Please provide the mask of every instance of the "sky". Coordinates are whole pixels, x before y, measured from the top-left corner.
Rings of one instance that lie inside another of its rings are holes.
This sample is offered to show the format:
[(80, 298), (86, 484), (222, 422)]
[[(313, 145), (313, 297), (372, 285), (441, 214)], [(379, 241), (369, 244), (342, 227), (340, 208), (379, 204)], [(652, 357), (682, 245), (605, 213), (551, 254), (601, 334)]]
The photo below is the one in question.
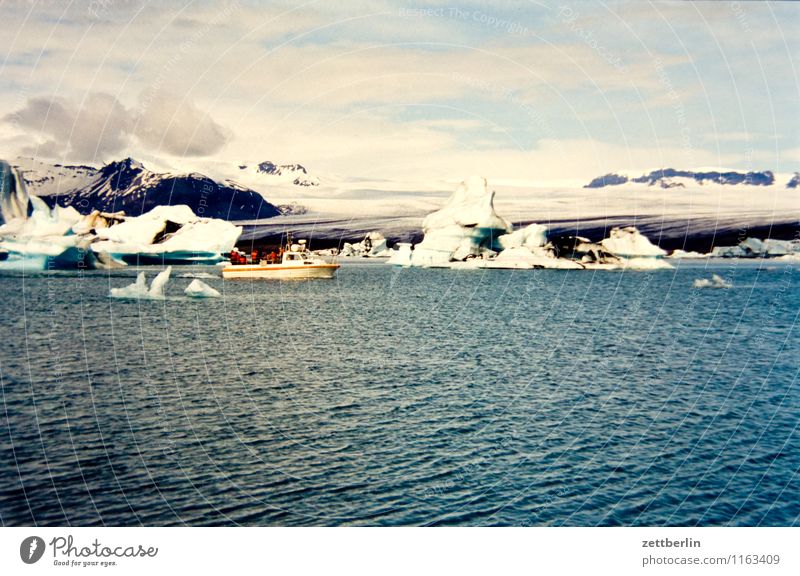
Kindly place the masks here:
[(30, 156), (47, 161), (97, 165), (129, 155), (156, 169), (197, 170), (219, 177), (234, 175), (239, 164), (268, 160), (278, 163), (302, 163), (314, 174), (410, 181), (461, 179), (475, 172), (497, 181), (584, 182), (605, 172), (638, 172), (667, 166), (687, 169), (712, 167), (789, 172), (800, 170), (800, 38), (800, 5), (791, 3), (719, 2), (446, 2), (318, 1), (302, 2), (93, 0), (73, 3), (21, 1), (0, 3), (0, 157)]

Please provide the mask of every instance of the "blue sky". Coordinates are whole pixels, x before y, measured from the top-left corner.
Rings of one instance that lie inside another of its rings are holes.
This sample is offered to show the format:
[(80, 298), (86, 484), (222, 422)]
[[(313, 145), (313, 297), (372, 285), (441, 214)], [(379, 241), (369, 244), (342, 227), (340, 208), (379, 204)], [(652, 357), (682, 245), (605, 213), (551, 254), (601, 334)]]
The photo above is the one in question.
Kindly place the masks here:
[(314, 171), (378, 178), (459, 178), (476, 171), (489, 177), (536, 181), (579, 180), (609, 171), (636, 171), (666, 166), (800, 171), (800, 85), (796, 62), (800, 61), (800, 6), (793, 3), (685, 2), (446, 2), (144, 2), (140, 0), (104, 0), (69, 5), (21, 3), (0, 6), (5, 32), (0, 40), (0, 104), (5, 112), (0, 128), (0, 145), (6, 157), (22, 154), (68, 162), (102, 162), (130, 154), (158, 167), (197, 169), (224, 176), (238, 162), (261, 160), (304, 163)]

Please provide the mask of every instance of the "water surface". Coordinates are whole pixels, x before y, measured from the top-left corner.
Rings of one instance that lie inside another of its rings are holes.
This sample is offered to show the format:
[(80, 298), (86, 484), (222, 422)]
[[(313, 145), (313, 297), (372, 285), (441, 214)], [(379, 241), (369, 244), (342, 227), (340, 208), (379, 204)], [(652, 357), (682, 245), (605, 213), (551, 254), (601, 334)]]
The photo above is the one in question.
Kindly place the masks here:
[[(269, 283), (202, 279), (224, 293), (219, 300), (190, 301), (182, 297), (186, 270), (176, 269), (165, 301), (127, 301), (108, 299), (109, 288), (132, 283), (137, 270), (1, 276), (0, 519), (4, 525), (787, 525), (800, 522), (800, 471), (797, 313), (800, 308), (797, 270), (789, 264), (722, 261), (682, 264), (678, 270), (656, 272), (464, 271), (397, 269), (379, 265), (346, 265), (336, 281)], [(730, 290), (692, 289), (693, 279), (722, 274), (735, 285)]]

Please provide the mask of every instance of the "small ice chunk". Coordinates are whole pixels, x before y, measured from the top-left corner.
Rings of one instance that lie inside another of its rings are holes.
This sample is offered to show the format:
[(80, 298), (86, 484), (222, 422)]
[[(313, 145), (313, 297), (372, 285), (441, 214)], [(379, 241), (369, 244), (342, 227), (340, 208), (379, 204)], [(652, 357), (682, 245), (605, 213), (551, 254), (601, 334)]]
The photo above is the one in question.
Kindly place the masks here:
[(121, 288), (112, 288), (110, 294), (113, 298), (148, 298), (148, 289), (144, 272), (140, 272), (137, 277), (136, 282)]
[(713, 274), (711, 279), (695, 279), (693, 283), (693, 287), (698, 288), (731, 288), (732, 284), (717, 274)]
[(169, 266), (157, 275), (152, 282), (149, 292), (149, 297), (154, 298), (164, 298), (164, 288), (168, 281), (172, 270), (171, 266)]
[(148, 289), (144, 272), (140, 272), (137, 277), (136, 282), (121, 288), (112, 288), (109, 295), (113, 298), (157, 299), (164, 299), (164, 288), (168, 281), (171, 271), (171, 266), (169, 266), (157, 275), (152, 282), (150, 288)]
[(198, 279), (194, 279), (187, 287), (184, 291), (186, 295), (192, 298), (216, 298), (221, 296), (220, 292)]

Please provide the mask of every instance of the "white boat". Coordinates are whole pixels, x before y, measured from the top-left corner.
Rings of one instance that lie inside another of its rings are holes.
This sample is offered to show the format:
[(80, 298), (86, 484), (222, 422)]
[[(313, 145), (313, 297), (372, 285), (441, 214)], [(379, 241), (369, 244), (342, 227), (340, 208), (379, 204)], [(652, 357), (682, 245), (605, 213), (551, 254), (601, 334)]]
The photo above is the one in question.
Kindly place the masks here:
[(270, 263), (266, 260), (261, 260), (257, 263), (231, 263), (222, 270), (223, 279), (329, 279), (333, 278), (340, 265), (328, 262), (312, 254), (308, 249), (305, 240), (301, 240), (295, 244), (290, 242), (282, 254), (280, 263)]

